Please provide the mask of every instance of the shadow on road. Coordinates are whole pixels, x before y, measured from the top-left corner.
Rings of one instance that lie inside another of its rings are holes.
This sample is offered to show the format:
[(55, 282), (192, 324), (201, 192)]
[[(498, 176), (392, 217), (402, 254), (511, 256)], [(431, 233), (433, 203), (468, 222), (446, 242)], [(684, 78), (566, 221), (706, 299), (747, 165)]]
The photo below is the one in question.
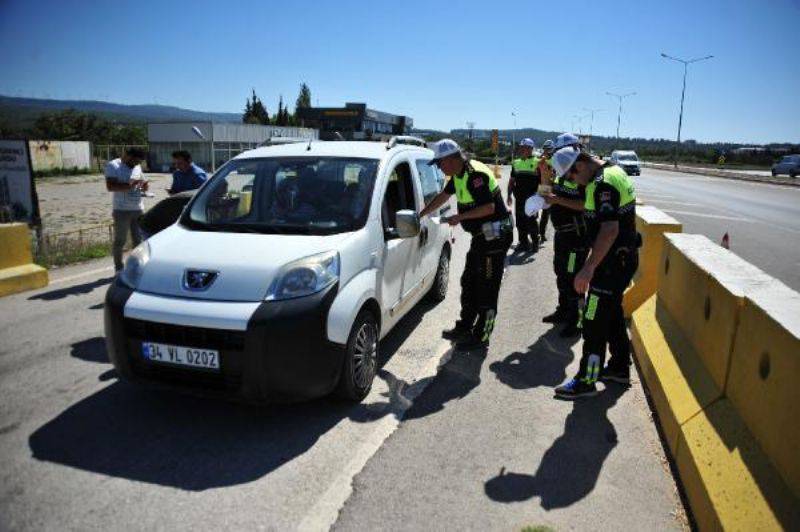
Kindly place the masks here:
[(623, 386), (611, 384), (596, 397), (575, 401), (572, 412), (567, 416), (563, 433), (544, 454), (537, 470), (533, 475), (523, 473), (507, 472), (502, 468), (499, 475), (487, 481), (484, 486), (486, 495), (494, 501), (506, 503), (523, 501), (539, 496), (541, 507), (546, 510), (567, 507), (587, 496), (594, 488), (605, 460), (617, 443), (617, 433), (607, 414), (626, 390)]
[[(367, 423), (392, 413), (393, 401), (354, 405), (325, 399), (303, 404), (256, 407), (141, 387), (117, 380), (105, 388), (71, 406), (30, 435), (29, 444), (34, 458), (101, 474), (195, 491), (239, 484), (256, 480), (310, 450), (320, 437), (346, 417)], [(381, 367), (391, 358), (433, 305), (421, 304), (414, 308), (381, 343)], [(107, 362), (103, 338), (95, 337), (73, 345), (72, 356), (94, 362)], [(99, 376), (101, 380), (111, 379), (115, 374), (108, 371)]]
[(489, 368), (501, 382), (514, 389), (526, 389), (541, 386), (555, 387), (566, 380), (566, 369), (575, 357), (571, 348), (580, 337), (568, 338), (560, 338), (556, 327), (539, 337), (529, 348), (527, 352), (516, 352), (509, 355), (501, 361), (497, 361), (490, 364)]
[(106, 349), (105, 340), (103, 337), (94, 337), (89, 339), (74, 343), (71, 347), (70, 355), (76, 358), (90, 362), (103, 363), (110, 363)]
[(69, 296), (87, 294), (91, 292), (95, 289), (108, 284), (113, 281), (114, 277), (110, 277), (102, 278), (86, 283), (53, 290), (31, 296), (27, 300), (37, 300), (52, 301), (62, 299)]

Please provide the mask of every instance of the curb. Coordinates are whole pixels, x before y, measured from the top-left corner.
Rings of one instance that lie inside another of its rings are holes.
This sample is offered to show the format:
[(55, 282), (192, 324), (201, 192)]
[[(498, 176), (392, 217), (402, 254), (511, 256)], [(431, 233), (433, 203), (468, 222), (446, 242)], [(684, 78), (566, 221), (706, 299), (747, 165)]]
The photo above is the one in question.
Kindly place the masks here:
[(800, 179), (790, 180), (791, 178), (783, 180), (768, 176), (761, 176), (749, 174), (718, 170), (687, 166), (678, 166), (677, 169), (672, 166), (666, 165), (663, 166), (652, 163), (642, 162), (641, 166), (654, 169), (673, 172), (686, 173), (744, 181), (796, 187), (800, 187)]

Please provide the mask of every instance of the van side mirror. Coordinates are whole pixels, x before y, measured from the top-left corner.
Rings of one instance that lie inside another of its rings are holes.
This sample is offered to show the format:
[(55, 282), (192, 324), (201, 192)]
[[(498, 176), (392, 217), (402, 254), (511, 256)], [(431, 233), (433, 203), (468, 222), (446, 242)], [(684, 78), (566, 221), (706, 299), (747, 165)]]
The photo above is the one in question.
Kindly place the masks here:
[(418, 236), (420, 233), (420, 222), (419, 215), (415, 212), (411, 210), (400, 210), (396, 212), (396, 227), (397, 235), (401, 238), (412, 238)]

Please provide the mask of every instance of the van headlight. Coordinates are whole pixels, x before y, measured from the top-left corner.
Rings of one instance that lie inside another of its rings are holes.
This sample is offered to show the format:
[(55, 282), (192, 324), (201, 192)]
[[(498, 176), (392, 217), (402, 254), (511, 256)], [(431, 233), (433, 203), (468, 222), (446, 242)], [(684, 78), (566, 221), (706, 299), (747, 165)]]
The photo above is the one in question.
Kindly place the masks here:
[(338, 281), (340, 272), (340, 258), (338, 252), (331, 251), (311, 256), (288, 263), (279, 272), (268, 290), (265, 300), (283, 300), (307, 296), (318, 292)]
[(131, 289), (136, 289), (139, 282), (142, 276), (144, 267), (150, 259), (150, 247), (148, 242), (144, 241), (131, 251), (119, 276), (120, 281)]

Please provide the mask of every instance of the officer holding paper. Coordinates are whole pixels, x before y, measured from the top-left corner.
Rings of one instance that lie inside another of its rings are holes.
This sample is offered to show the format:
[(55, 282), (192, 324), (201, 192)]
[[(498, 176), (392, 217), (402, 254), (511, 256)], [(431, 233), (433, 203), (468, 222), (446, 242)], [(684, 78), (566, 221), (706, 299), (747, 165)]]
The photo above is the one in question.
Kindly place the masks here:
[(464, 271), (461, 277), (461, 312), (454, 328), (443, 331), (443, 337), (456, 342), (456, 348), (465, 350), (487, 347), (495, 323), (499, 291), (504, 271), (505, 257), (512, 240), (513, 223), (504, 203), (500, 189), (492, 170), (483, 163), (466, 158), (457, 143), (450, 139), (443, 139), (434, 145), (435, 158), (429, 164), (436, 164), (444, 174), (451, 177), (444, 189), (427, 204), (420, 213), (421, 218), (436, 211), (456, 194), (458, 213), (444, 220), (452, 226), (460, 224), (464, 230), (472, 235)]
[[(588, 258), (574, 279), (574, 289), (580, 294), (587, 294), (583, 317), (583, 351), (578, 376), (555, 389), (556, 397), (571, 399), (597, 394), (596, 383), (598, 379), (625, 384), (629, 383), (630, 345), (625, 324), (622, 305), (623, 294), (638, 267), (638, 250), (640, 239), (635, 226), (635, 192), (633, 183), (622, 168), (570, 147), (559, 149), (553, 156), (553, 165), (558, 177), (571, 179), (580, 186), (586, 187), (584, 208), (588, 227), (588, 240), (591, 246)], [(604, 366), (606, 345), (611, 354), (608, 364)], [(571, 203), (580, 203), (573, 200), (562, 200)]]

